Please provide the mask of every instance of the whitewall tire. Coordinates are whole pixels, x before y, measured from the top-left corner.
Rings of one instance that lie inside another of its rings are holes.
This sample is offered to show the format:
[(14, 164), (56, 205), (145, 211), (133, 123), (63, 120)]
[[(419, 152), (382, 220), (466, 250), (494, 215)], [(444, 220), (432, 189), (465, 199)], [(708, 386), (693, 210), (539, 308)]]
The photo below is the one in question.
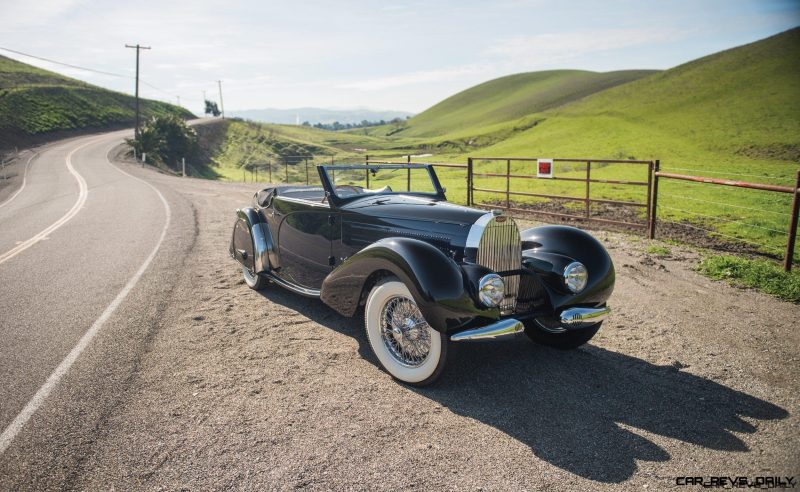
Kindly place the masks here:
[(420, 313), (407, 287), (401, 282), (393, 278), (388, 278), (378, 283), (372, 290), (367, 301), (365, 311), (365, 324), (367, 336), (372, 350), (382, 366), (391, 376), (410, 385), (423, 386), (431, 383), (438, 378), (444, 368), (447, 352), (447, 337), (429, 326)]
[(260, 275), (251, 273), (248, 267), (242, 266), (243, 277), (245, 282), (251, 289), (256, 290), (261, 290), (265, 288), (268, 283), (267, 279)]

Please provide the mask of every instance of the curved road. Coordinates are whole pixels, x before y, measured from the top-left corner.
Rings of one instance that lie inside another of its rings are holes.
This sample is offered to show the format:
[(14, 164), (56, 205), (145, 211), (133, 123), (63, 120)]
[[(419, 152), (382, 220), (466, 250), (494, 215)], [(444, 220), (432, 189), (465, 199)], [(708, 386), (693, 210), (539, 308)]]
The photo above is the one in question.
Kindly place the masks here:
[[(0, 205), (0, 395), (0, 458), (22, 447), (34, 428), (52, 424), (62, 427), (69, 423), (58, 422), (59, 411), (48, 417), (47, 410), (60, 400), (70, 405), (91, 402), (92, 395), (114, 390), (132, 374), (160, 299), (170, 288), (170, 276), (176, 261), (180, 261), (192, 238), (191, 209), (178, 194), (164, 191), (110, 162), (107, 154), (131, 133), (124, 131), (65, 140), (44, 147), (29, 161), (24, 187)], [(72, 388), (81, 388), (83, 395), (63, 395)], [(85, 378), (90, 384), (75, 385), (76, 378)], [(98, 403), (90, 408), (98, 412), (102, 405)]]

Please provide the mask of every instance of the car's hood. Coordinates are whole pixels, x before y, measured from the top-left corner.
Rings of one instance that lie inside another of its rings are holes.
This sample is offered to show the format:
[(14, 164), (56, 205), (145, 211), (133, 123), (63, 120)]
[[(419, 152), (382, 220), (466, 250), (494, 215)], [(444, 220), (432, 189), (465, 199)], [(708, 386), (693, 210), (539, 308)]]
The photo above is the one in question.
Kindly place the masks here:
[(455, 224), (463, 226), (471, 226), (478, 218), (487, 212), (430, 198), (410, 195), (378, 195), (373, 197), (365, 197), (346, 204), (342, 208), (343, 210), (376, 218), (415, 220), (446, 224)]

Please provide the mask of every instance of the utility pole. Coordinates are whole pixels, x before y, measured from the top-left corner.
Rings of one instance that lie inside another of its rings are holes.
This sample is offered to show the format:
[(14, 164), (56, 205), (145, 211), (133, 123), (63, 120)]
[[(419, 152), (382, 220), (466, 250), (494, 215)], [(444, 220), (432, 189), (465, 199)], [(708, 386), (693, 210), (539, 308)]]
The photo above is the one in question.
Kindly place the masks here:
[(138, 44), (134, 45), (130, 45), (126, 44), (125, 47), (128, 48), (136, 48), (136, 74), (135, 97), (135, 139), (139, 140), (140, 128), (139, 84), (139, 52), (143, 49), (148, 50), (152, 48), (148, 47), (145, 47)]
[(180, 96), (176, 96), (177, 98), (177, 104), (180, 108), (181, 105), (180, 100)]
[(220, 109), (223, 120), (225, 118), (224, 107), (223, 98), (222, 93), (221, 80), (218, 80), (219, 93), (220, 101)]

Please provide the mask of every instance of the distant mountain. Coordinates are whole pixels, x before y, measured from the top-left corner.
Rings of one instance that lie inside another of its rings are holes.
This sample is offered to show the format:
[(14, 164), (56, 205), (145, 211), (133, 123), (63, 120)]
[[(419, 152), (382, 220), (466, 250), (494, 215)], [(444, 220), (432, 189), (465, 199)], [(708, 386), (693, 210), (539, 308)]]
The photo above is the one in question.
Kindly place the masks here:
[(313, 125), (317, 123), (326, 124), (331, 124), (337, 121), (343, 124), (352, 123), (350, 124), (360, 123), (364, 120), (372, 122), (383, 120), (387, 122), (396, 118), (405, 119), (413, 114), (407, 112), (399, 111), (360, 109), (332, 109), (305, 107), (304, 108), (282, 109), (271, 108), (233, 111), (226, 112), (227, 115), (261, 122), (283, 124), (293, 124), (307, 122)]
[[(0, 148), (20, 147), (62, 136), (69, 132), (115, 128), (134, 125), (135, 99), (131, 96), (99, 87), (5, 57), (0, 55)], [(186, 118), (194, 117), (188, 110), (164, 102), (141, 99), (142, 118), (171, 113)]]

